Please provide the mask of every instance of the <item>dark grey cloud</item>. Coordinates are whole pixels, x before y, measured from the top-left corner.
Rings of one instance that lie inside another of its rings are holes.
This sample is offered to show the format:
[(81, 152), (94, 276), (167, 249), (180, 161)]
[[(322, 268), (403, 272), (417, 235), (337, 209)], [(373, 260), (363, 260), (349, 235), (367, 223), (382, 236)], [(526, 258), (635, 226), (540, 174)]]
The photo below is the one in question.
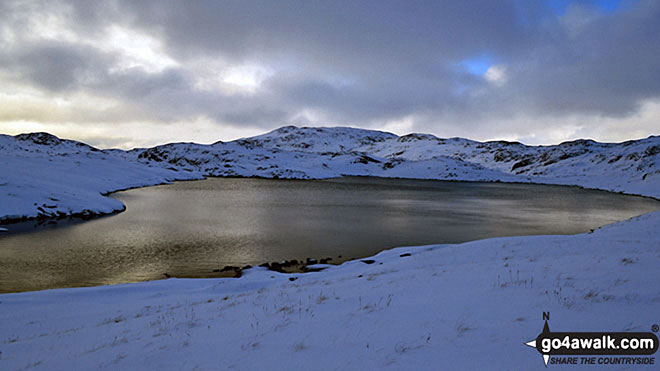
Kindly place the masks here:
[(575, 34), (555, 28), (544, 40), (529, 51), (526, 58), (510, 63), (515, 66), (512, 72), (511, 90), (524, 99), (524, 104), (549, 113), (568, 113), (583, 111), (608, 115), (625, 115), (633, 111), (640, 100), (660, 96), (660, 71), (657, 67), (660, 63), (660, 37), (660, 3), (656, 1), (640, 1), (633, 7), (618, 14), (593, 19)]
[[(407, 117), (414, 117), (411, 130), (450, 133), (452, 129), (497, 132), (488, 125), (516, 115), (561, 119), (573, 115), (591, 115), (595, 117), (626, 117), (635, 113), (644, 101), (660, 99), (660, 37), (660, 3), (653, 0), (623, 1), (620, 9), (605, 13), (590, 1), (573, 1), (560, 15), (543, 1), (504, 0), (390, 1), (130, 1), (118, 0), (99, 3), (84, 1), (49, 2), (46, 7), (35, 3), (0, 3), (4, 27), (15, 31), (19, 41), (0, 51), (0, 71), (12, 79), (57, 95), (75, 91), (113, 98), (119, 102), (112, 117), (123, 121), (142, 120), (170, 122), (203, 117), (236, 126), (271, 128), (292, 122), (310, 110), (321, 113), (325, 121), (305, 123), (373, 126)], [(163, 52), (178, 63), (156, 72), (138, 68), (116, 68), (123, 56), (102, 46), (103, 38), (114, 24), (161, 41)], [(199, 74), (206, 60), (232, 64), (249, 64), (267, 67), (272, 72), (250, 93), (236, 93), (223, 88), (203, 89), (198, 86)], [(99, 40), (97, 44), (28, 37), (37, 32), (29, 19), (34, 12), (43, 17), (58, 13), (72, 33)], [(496, 83), (468, 71), (463, 62), (480, 57), (500, 67), (506, 77)], [(509, 133), (524, 130), (511, 125), (505, 125)]]
[(91, 47), (50, 41), (52, 42), (35, 42), (28, 47), (15, 50), (5, 50), (0, 53), (0, 59), (3, 63), (2, 69), (12, 73), (16, 77), (28, 80), (35, 85), (53, 92), (82, 89), (95, 83), (103, 83), (108, 80), (103, 77), (111, 66), (114, 59), (112, 55), (106, 55)]
[(462, 57), (475, 49), (492, 48), (496, 50), (506, 50), (512, 47), (511, 42), (521, 43), (527, 37), (516, 20), (516, 1), (493, 2), (488, 0), (466, 1), (380, 1), (376, 2), (344, 1), (236, 1), (199, 1), (192, 4), (177, 1), (129, 2), (123, 4), (138, 16), (132, 18), (136, 27), (145, 27), (162, 34), (177, 53), (223, 54), (239, 59), (279, 53), (299, 53), (316, 60), (325, 60), (333, 65), (351, 65), (350, 60), (367, 60), (389, 62), (410, 61), (413, 53), (421, 59), (437, 56), (443, 58)]

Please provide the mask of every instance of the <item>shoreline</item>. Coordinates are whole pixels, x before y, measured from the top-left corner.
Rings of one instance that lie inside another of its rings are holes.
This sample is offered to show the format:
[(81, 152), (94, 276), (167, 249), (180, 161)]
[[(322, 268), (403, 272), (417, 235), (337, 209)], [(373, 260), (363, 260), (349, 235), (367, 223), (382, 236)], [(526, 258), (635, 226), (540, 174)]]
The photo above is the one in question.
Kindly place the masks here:
[[(578, 189), (598, 191), (630, 196), (647, 198), (660, 201), (660, 196), (654, 196), (647, 194), (613, 190), (604, 188), (583, 186), (578, 184), (545, 182), (545, 178), (538, 182), (531, 178), (526, 181), (515, 181), (495, 179), (496, 180), (477, 180), (443, 179), (405, 177), (391, 177), (372, 175), (358, 175), (347, 174), (336, 177), (318, 178), (273, 178), (255, 175), (253, 176), (239, 176), (235, 175), (227, 176), (205, 175), (201, 178), (185, 179), (175, 179), (154, 184), (134, 186), (98, 193), (102, 196), (117, 200), (110, 196), (115, 193), (130, 190), (171, 184), (175, 182), (184, 182), (205, 180), (211, 178), (260, 179), (279, 180), (302, 181), (319, 181), (331, 179), (350, 178), (367, 178), (390, 179), (411, 180), (432, 181), (452, 183), (483, 183), (487, 184), (494, 183), (549, 186), (568, 187), (573, 187)], [(77, 219), (84, 221), (102, 217), (111, 216), (123, 212), (128, 208), (122, 202), (123, 208), (107, 212), (101, 212), (90, 209), (83, 209), (82, 211), (70, 213), (60, 213), (56, 215), (50, 215), (42, 214), (34, 216), (25, 215), (14, 217), (10, 217), (4, 216), (0, 217), (0, 226), (7, 226), (12, 224), (23, 223), (33, 221), (43, 223), (47, 223), (50, 221), (59, 221), (67, 219)]]
[[(357, 257), (343, 258), (339, 256), (340, 262), (333, 262), (331, 257), (323, 258), (316, 256), (303, 256), (303, 260), (299, 261), (295, 260), (243, 262), (239, 262), (237, 266), (228, 265), (224, 267), (221, 265), (211, 271), (200, 271), (181, 273), (162, 271), (160, 278), (152, 278), (145, 280), (92, 285), (55, 287), (24, 291), (8, 291), (0, 294), (28, 292), (62, 289), (71, 289), (83, 287), (92, 287), (130, 283), (148, 282), (171, 278), (193, 279), (216, 278), (240, 278), (244, 271), (256, 266), (264, 267), (271, 271), (289, 274), (309, 272), (308, 266), (317, 264), (317, 262), (334, 266), (340, 265), (347, 261), (360, 260), (369, 260), (373, 255), (366, 255)], [(364, 179), (375, 179), (384, 181), (393, 180), (412, 180), (426, 182), (454, 183), (491, 184), (514, 184), (527, 186), (566, 187), (583, 190), (608, 193), (614, 195), (618, 193), (597, 189), (590, 189), (579, 186), (572, 186), (553, 184), (545, 184), (524, 182), (476, 181), (442, 180), (418, 178), (397, 178), (366, 176), (349, 176), (318, 179), (280, 179), (292, 181), (315, 181), (340, 180), (349, 178)], [(77, 220), (73, 217), (60, 218), (54, 219), (65, 222), (64, 228), (70, 223), (77, 224), (92, 219), (108, 217), (120, 213), (114, 212), (110, 214), (97, 215)], [(10, 234), (25, 233), (37, 233), (51, 227), (49, 223), (53, 223), (53, 219), (44, 218), (39, 221), (46, 224), (38, 229), (14, 232)], [(210, 177), (202, 179), (193, 179), (181, 181), (203, 180), (216, 178), (257, 179), (274, 180), (262, 177)], [(150, 187), (152, 186), (144, 186), (142, 187), (133, 187), (105, 193), (105, 197), (112, 197), (112, 194), (129, 190)], [(593, 227), (591, 232), (612, 224), (622, 223), (630, 219), (624, 219)], [(504, 238), (495, 236), (465, 241), (460, 243), (468, 243), (493, 238)], [(154, 186), (166, 186), (180, 181), (162, 183)], [(642, 197), (657, 200), (656, 198), (637, 195), (625, 195), (632, 197)], [(385, 251), (397, 248), (402, 245), (388, 247), (380, 251)], [(549, 234), (552, 235), (576, 235), (589, 232), (579, 232), (575, 234)], [(640, 216), (656, 212), (658, 210), (638, 215)], [(527, 235), (516, 236), (511, 235), (511, 237), (531, 236)], [(438, 243), (432, 242), (427, 247)]]

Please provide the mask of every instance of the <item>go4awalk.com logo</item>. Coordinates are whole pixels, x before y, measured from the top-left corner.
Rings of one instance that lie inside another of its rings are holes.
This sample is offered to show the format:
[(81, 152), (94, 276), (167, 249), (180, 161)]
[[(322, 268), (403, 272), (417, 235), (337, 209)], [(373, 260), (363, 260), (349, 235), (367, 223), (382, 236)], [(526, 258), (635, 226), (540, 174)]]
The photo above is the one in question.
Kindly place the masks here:
[(653, 332), (658, 332), (658, 325), (654, 324), (651, 328), (652, 332), (551, 332), (548, 323), (550, 316), (549, 312), (543, 312), (543, 318), (545, 322), (542, 332), (533, 340), (524, 344), (535, 348), (541, 354), (546, 367), (550, 364), (565, 365), (571, 364), (578, 365), (655, 365), (655, 357), (651, 357), (658, 349), (658, 338)]

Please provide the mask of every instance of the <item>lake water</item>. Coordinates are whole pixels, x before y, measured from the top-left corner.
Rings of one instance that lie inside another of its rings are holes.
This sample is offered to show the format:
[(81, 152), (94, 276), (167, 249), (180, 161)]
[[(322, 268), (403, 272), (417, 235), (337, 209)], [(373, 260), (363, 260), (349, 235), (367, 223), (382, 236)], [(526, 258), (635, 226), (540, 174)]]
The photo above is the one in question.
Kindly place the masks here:
[(334, 262), (368, 256), (390, 247), (443, 243), (456, 243), (497, 236), (541, 234), (571, 234), (585, 232), (603, 225), (660, 209), (660, 202), (651, 199), (569, 187), (496, 183), (474, 183), (349, 177), (336, 179), (307, 181), (216, 178), (118, 192), (112, 195), (128, 206), (125, 212), (84, 222), (66, 224), (24, 233), (8, 233), (0, 236), (0, 292), (26, 291), (60, 287), (89, 286), (148, 280), (162, 278), (164, 272), (180, 277), (214, 277), (213, 270), (228, 265), (241, 265), (295, 259), (332, 257)]

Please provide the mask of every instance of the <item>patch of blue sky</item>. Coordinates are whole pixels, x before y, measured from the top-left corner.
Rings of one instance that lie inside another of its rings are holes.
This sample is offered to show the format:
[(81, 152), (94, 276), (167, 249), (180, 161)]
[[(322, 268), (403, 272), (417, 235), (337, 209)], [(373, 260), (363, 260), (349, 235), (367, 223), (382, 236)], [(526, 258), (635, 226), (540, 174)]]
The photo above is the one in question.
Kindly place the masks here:
[(469, 72), (475, 75), (483, 75), (494, 63), (491, 57), (487, 55), (482, 55), (477, 57), (466, 59), (458, 63)]
[(607, 14), (613, 13), (622, 8), (625, 3), (630, 3), (637, 0), (545, 0), (548, 6), (556, 15), (560, 16), (564, 15), (568, 7), (573, 4), (579, 4), (594, 7)]
[(593, 2), (595, 3), (593, 4), (602, 11), (606, 13), (612, 13), (621, 8), (622, 2), (621, 0), (601, 0)]

